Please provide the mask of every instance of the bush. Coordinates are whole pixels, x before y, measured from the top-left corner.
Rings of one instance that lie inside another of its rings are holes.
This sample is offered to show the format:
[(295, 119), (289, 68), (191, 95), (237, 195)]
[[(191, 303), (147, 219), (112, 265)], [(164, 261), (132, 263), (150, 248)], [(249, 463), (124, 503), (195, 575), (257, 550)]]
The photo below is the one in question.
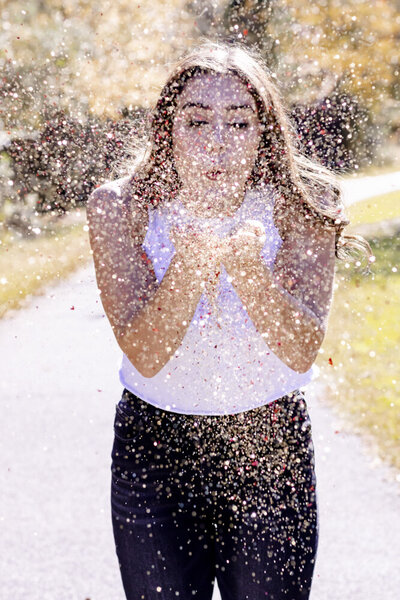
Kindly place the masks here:
[(57, 110), (47, 118), (42, 129), (36, 132), (12, 137), (2, 148), (2, 170), (6, 173), (0, 191), (1, 204), (5, 226), (17, 229), (24, 235), (30, 236), (36, 216), (44, 214), (62, 215), (77, 206), (84, 204), (95, 186), (111, 178), (113, 166), (127, 158), (126, 142), (133, 131), (137, 132), (141, 126), (143, 111), (139, 110), (134, 112), (124, 111), (124, 116), (118, 120), (107, 119), (102, 120), (89, 114), (84, 122), (67, 115), (62, 110)]

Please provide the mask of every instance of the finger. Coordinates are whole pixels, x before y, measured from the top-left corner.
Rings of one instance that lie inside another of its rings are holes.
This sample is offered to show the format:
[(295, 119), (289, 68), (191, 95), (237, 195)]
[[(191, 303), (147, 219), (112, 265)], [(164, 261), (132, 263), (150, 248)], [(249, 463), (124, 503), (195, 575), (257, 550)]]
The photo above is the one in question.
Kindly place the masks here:
[(252, 227), (259, 227), (263, 229), (264, 227), (262, 221), (261, 221), (257, 219), (247, 219), (245, 222), (246, 226), (247, 224), (250, 225)]
[(245, 224), (247, 229), (252, 231), (256, 233), (257, 235), (261, 233), (261, 234), (265, 232), (265, 228), (262, 222), (258, 220), (254, 219), (250, 219), (245, 222)]

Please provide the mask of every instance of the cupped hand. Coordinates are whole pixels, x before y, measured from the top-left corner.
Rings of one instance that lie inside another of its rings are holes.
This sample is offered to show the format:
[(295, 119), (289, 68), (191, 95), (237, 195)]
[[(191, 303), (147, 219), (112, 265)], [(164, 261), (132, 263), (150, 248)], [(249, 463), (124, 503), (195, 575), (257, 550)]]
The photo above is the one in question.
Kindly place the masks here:
[(221, 260), (223, 249), (223, 240), (214, 234), (198, 230), (191, 225), (172, 226), (169, 236), (174, 246), (176, 252), (184, 263), (205, 271), (209, 270), (213, 271), (219, 264)]
[(243, 266), (252, 261), (257, 260), (265, 244), (266, 238), (265, 228), (261, 221), (250, 219), (244, 222), (227, 236), (223, 240), (224, 245), (222, 262), (229, 264), (233, 263), (237, 265)]
[(175, 226), (171, 228), (169, 237), (174, 245), (175, 251), (186, 267), (189, 271), (188, 275), (192, 277), (194, 272), (204, 280), (205, 291), (206, 295), (212, 306), (216, 309), (216, 300), (219, 292), (218, 285), (221, 272), (221, 263), (225, 247), (224, 241), (214, 234), (198, 230), (191, 225)]

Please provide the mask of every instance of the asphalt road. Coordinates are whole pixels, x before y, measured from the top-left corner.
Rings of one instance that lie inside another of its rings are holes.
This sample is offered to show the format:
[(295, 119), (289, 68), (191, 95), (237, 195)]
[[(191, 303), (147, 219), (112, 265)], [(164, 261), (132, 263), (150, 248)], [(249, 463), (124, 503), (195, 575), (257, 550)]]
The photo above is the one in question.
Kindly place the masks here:
[(371, 197), (395, 191), (400, 190), (400, 171), (373, 176), (355, 177), (346, 177), (342, 184), (343, 201), (346, 206), (349, 206), (354, 203)]

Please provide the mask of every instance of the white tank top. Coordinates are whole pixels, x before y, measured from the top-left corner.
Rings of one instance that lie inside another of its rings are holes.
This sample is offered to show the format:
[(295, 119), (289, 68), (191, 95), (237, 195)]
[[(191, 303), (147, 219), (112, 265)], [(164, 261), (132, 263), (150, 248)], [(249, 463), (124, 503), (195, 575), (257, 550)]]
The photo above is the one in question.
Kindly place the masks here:
[[(152, 378), (143, 377), (124, 354), (119, 372), (120, 381), (124, 387), (145, 401), (161, 409), (186, 414), (210, 415), (233, 414), (255, 408), (273, 401), (307, 384), (316, 374), (317, 369), (314, 364), (306, 373), (299, 373), (291, 369), (272, 352), (259, 334), (230, 282), (226, 270), (222, 268), (220, 277), (217, 312), (210, 306), (205, 294), (201, 296), (194, 315), (180, 346), (164, 367)], [(192, 216), (178, 199), (149, 210), (149, 226), (142, 246), (151, 260), (158, 282), (162, 280), (174, 253), (174, 248), (168, 234), (172, 224), (192, 223), (204, 230), (209, 230), (222, 237), (241, 221), (248, 219), (257, 219), (263, 223), (267, 237), (261, 255), (267, 266), (272, 270), (276, 254), (282, 242), (273, 220), (274, 188), (269, 185), (262, 189), (248, 191), (241, 206), (232, 217), (204, 218)]]

